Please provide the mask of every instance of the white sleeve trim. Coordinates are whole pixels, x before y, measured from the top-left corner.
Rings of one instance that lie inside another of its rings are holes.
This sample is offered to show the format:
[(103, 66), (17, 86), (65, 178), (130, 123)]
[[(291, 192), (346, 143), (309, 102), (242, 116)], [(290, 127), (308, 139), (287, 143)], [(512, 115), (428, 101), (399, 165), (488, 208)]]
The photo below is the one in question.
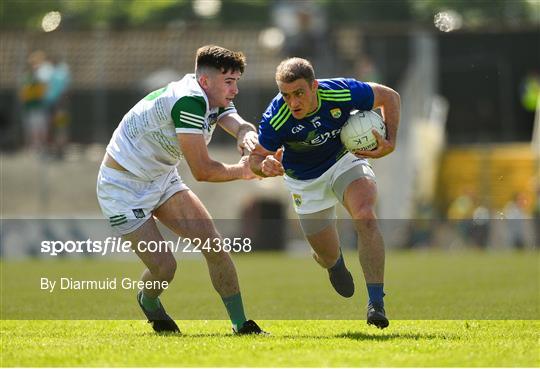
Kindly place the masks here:
[(194, 118), (197, 120), (199, 120), (204, 121), (204, 117), (199, 115), (193, 114), (186, 111), (181, 110), (180, 112), (181, 116), (183, 114), (189, 117)]
[(231, 108), (227, 108), (227, 110), (226, 110), (217, 117), (217, 121), (218, 120), (225, 116), (233, 113), (237, 113), (237, 112), (236, 108), (232, 107)]
[(203, 127), (203, 123), (197, 122), (192, 120), (185, 117), (181, 117), (180, 119), (180, 123), (186, 124), (197, 127), (201, 128)]

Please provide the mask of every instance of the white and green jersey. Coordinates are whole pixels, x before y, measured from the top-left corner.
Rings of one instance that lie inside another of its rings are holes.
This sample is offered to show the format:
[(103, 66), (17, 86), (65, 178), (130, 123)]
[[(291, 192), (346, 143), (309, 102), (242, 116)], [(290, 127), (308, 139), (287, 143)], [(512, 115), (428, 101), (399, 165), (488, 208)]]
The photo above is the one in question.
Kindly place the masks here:
[(107, 148), (107, 153), (126, 169), (142, 179), (151, 180), (169, 171), (179, 163), (183, 156), (176, 134), (180, 133), (203, 134), (207, 145), (209, 143), (218, 120), (225, 115), (237, 112), (232, 102), (229, 107), (209, 109), (209, 104), (207, 96), (198, 83), (194, 74), (187, 74), (180, 80), (169, 84), (165, 87), (151, 93), (137, 103), (124, 117), (115, 131)]

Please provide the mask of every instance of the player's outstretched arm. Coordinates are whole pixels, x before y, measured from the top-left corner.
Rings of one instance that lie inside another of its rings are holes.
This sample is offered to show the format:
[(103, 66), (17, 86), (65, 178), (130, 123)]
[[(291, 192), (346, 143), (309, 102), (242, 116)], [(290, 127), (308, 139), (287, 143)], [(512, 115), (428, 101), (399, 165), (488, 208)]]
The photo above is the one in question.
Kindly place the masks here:
[(254, 125), (244, 120), (241, 116), (236, 113), (231, 113), (219, 119), (218, 123), (224, 130), (237, 139), (237, 148), (241, 155), (247, 155), (253, 150), (258, 142), (256, 130)]
[(254, 173), (261, 177), (273, 177), (283, 175), (285, 171), (282, 164), (283, 148), (278, 149), (276, 152), (269, 151), (265, 149), (258, 143), (252, 152), (249, 157), (249, 161), (251, 169)]
[(213, 160), (209, 155), (208, 150), (202, 134), (195, 134), (179, 133), (177, 137), (184, 156), (188, 164), (193, 175), (197, 181), (214, 182), (223, 182), (241, 179), (252, 179), (256, 178), (255, 174), (251, 171), (249, 161), (247, 156), (243, 156), (237, 164), (227, 164)]
[(373, 132), (377, 140), (378, 144), (377, 149), (370, 151), (358, 151), (354, 153), (359, 157), (378, 158), (388, 155), (395, 150), (398, 126), (400, 121), (400, 95), (392, 89), (386, 86), (370, 82), (369, 84), (373, 90), (374, 98), (373, 109), (381, 108), (382, 118), (386, 125), (387, 137), (383, 137), (374, 130)]

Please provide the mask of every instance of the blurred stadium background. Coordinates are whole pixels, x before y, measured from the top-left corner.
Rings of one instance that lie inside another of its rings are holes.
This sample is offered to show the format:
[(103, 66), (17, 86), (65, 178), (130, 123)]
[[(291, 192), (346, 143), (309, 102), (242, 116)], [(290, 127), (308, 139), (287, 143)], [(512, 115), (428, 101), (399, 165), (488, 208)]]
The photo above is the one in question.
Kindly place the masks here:
[[(108, 140), (125, 112), (147, 93), (192, 71), (195, 49), (209, 42), (246, 53), (248, 61), (236, 105), (241, 115), (255, 124), (277, 90), (272, 76), (281, 58), (298, 55), (312, 60), (319, 78), (343, 76), (384, 83), (400, 92), (403, 105), (397, 150), (390, 156), (373, 162), (378, 178), (380, 197), (378, 210), (389, 248), (434, 247), (537, 248), (540, 243), (540, 115), (540, 2), (536, 0), (454, 1), (446, 0), (414, 0), (392, 1), (364, 0), (273, 1), (269, 0), (128, 0), (72, 1), (66, 0), (20, 1), (4, 0), (1, 5), (0, 80), (1, 215), (3, 219), (102, 219), (94, 192), (97, 171)], [(217, 219), (242, 219), (243, 233), (257, 237), (261, 249), (294, 249), (301, 238), (288, 196), (280, 179), (213, 184), (195, 182), (184, 163), (180, 173)], [(54, 83), (59, 93), (51, 98), (46, 137), (37, 143), (28, 138), (28, 123), (24, 122), (30, 104), (45, 104), (46, 92)], [(4, 222), (2, 249), (4, 256), (22, 255), (25, 236), (28, 244), (45, 236), (37, 232), (24, 232), (12, 223)], [(212, 155), (231, 163), (239, 159), (229, 136), (217, 130), (210, 148)], [(29, 63), (55, 69), (56, 80), (47, 77), (28, 87)], [(286, 226), (280, 236), (262, 223), (270, 219)], [(350, 237), (351, 230), (344, 222), (342, 236)]]

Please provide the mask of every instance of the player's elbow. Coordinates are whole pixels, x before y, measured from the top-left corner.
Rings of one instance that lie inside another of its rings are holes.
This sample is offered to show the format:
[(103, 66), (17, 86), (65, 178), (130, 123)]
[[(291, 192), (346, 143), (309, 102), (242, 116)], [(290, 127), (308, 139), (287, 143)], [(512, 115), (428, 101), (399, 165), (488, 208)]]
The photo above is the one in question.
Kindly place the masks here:
[(192, 170), (192, 173), (195, 180), (199, 182), (208, 182), (210, 177), (209, 176), (207, 171), (201, 170)]
[(199, 182), (205, 182), (209, 181), (209, 173), (210, 171), (206, 166), (198, 164), (200, 165), (190, 165), (191, 172), (195, 180)]
[(209, 158), (199, 158), (191, 157), (190, 160), (188, 158), (187, 162), (190, 168), (192, 174), (195, 180), (199, 182), (211, 182), (213, 174), (220, 169), (219, 166), (223, 164), (218, 163)]
[(396, 91), (390, 88), (390, 98), (393, 102), (393, 104), (399, 107), (401, 103), (401, 99), (400, 94)]
[(391, 88), (384, 85), (384, 89), (382, 90), (381, 99), (383, 103), (383, 104), (398, 107), (400, 106), (400, 96), (398, 92)]
[(375, 83), (370, 83), (374, 94), (374, 108), (382, 106), (400, 108), (400, 96), (398, 92), (391, 88), (387, 86)]
[(386, 107), (398, 110), (400, 109), (400, 96), (398, 92), (393, 89), (389, 87), (385, 86), (384, 93), (382, 94), (381, 105), (385, 106)]

